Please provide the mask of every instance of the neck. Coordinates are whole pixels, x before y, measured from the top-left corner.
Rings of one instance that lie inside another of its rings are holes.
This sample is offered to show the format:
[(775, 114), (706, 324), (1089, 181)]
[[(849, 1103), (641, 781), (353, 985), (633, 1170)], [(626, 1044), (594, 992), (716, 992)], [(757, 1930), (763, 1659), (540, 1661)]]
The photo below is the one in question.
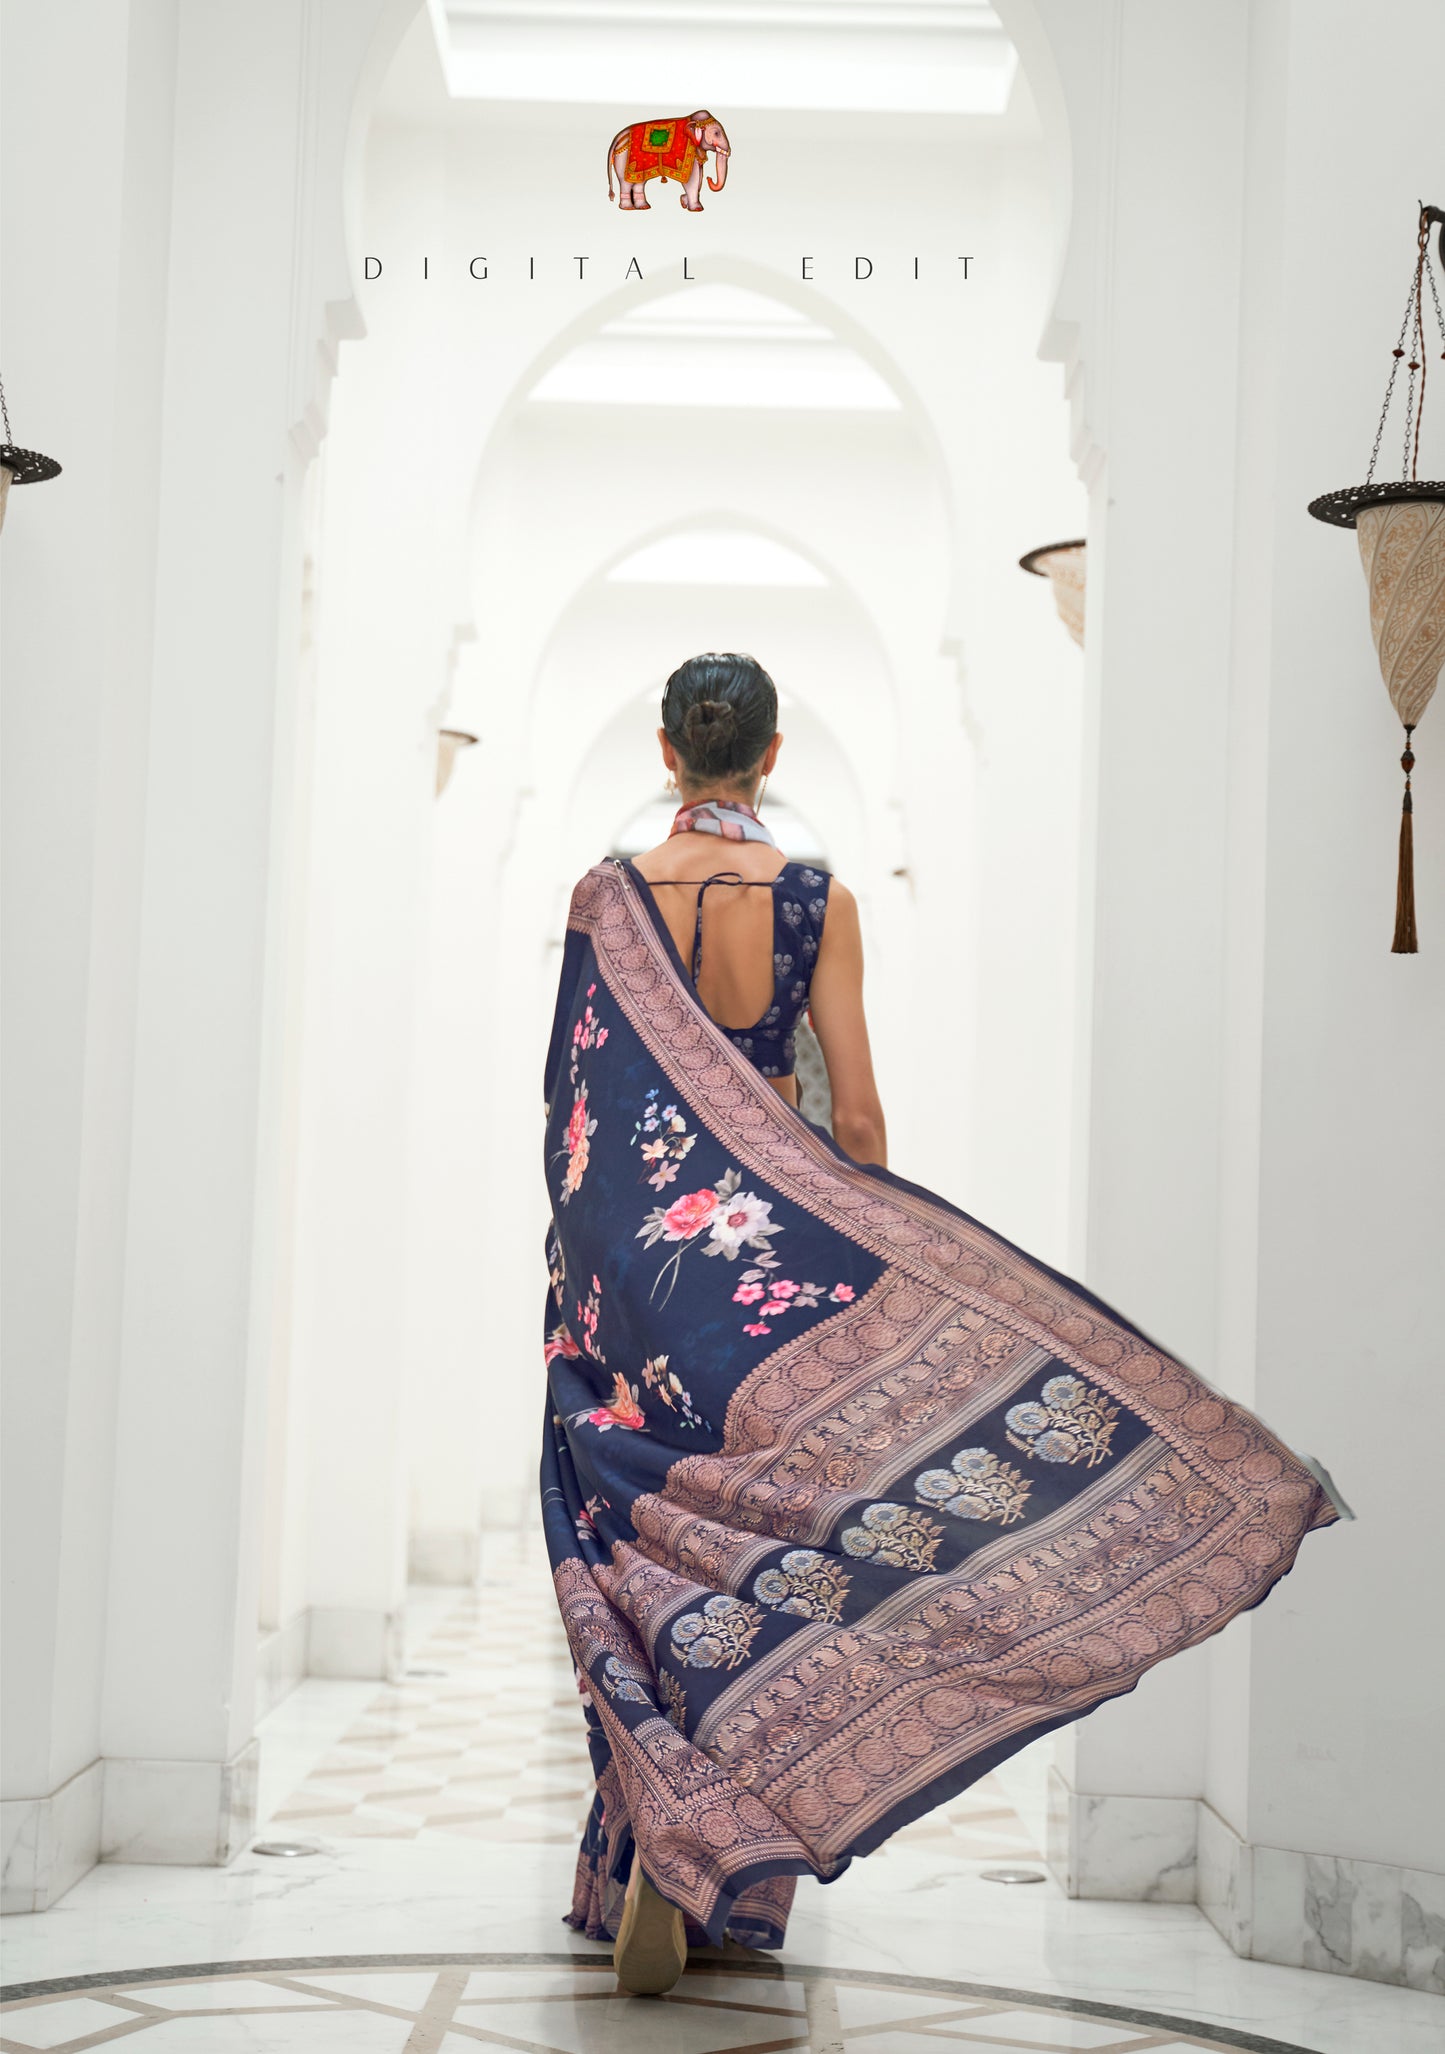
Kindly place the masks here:
[(724, 804), (741, 804), (756, 810), (758, 792), (756, 788), (751, 791), (741, 791), (734, 789), (702, 788), (680, 790), (679, 795), (681, 806), (693, 806), (709, 802)]

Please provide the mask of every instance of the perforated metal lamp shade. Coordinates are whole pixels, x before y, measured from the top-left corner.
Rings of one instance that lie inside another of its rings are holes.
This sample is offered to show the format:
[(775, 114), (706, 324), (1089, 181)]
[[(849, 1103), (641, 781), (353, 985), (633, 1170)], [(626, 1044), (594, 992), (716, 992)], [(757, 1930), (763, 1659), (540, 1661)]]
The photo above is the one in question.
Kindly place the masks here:
[(1058, 616), (1077, 645), (1083, 647), (1086, 576), (1086, 541), (1080, 538), (1036, 548), (1019, 559), (1020, 568), (1034, 575), (1047, 578), (1052, 586)]
[[(1365, 484), (1324, 493), (1309, 503), (1308, 512), (1323, 523), (1355, 529), (1369, 594), (1371, 628), (1382, 678), (1406, 735), (1400, 764), (1405, 773), (1398, 855), (1396, 914), (1392, 953), (1418, 952), (1414, 889), (1412, 772), (1416, 762), (1411, 741), (1445, 667), (1445, 480), (1422, 480), (1417, 476), (1430, 356), (1437, 345), (1425, 335), (1427, 294), (1442, 345), (1445, 341), (1445, 316), (1428, 246), (1432, 229), (1439, 228), (1441, 265), (1445, 265), (1445, 210), (1422, 204), (1417, 212), (1415, 257), (1404, 312), (1392, 358)], [(1393, 481), (1375, 480), (1383, 437), (1403, 365), (1406, 371), (1401, 477)]]
[(458, 754), (462, 749), (475, 745), (479, 739), (477, 735), (461, 730), (443, 728), (438, 731), (438, 740), (436, 782), (436, 795), (440, 796), (450, 779)]
[(20, 485), (46, 481), (60, 474), (62, 467), (58, 462), (37, 452), (6, 443), (0, 444), (0, 530), (3, 527), (11, 484)]

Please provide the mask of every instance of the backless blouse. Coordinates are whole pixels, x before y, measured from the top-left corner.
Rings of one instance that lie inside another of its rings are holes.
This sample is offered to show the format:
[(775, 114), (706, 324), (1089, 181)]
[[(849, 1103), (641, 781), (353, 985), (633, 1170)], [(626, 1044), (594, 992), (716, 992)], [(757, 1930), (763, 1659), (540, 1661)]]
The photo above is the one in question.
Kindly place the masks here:
[[(699, 882), (690, 972), (696, 989), (702, 966), (702, 917), (705, 892), (713, 883), (746, 884), (773, 892), (773, 955), (774, 985), (771, 1003), (758, 1021), (744, 1028), (717, 1026), (765, 1077), (791, 1076), (795, 1070), (795, 1033), (807, 1006), (825, 918), (832, 875), (811, 866), (787, 860), (774, 880), (744, 880), (737, 871), (717, 872)], [(643, 879), (650, 887), (658, 881)]]

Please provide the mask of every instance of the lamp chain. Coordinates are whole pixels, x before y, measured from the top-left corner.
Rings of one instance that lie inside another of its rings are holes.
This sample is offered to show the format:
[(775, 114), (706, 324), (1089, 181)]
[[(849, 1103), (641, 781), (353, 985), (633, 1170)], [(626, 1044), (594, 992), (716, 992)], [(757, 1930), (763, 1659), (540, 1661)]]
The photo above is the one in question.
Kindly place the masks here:
[(3, 419), (3, 439), (6, 446), (12, 445), (13, 439), (10, 426), (8, 411), (4, 396), (3, 378), (0, 378), (0, 419)]
[(1427, 283), (1441, 342), (1445, 345), (1445, 317), (1429, 252), (1429, 238), (1432, 222), (1442, 218), (1438, 209), (1421, 207), (1417, 235), (1417, 258), (1391, 364), (1365, 482), (1373, 484), (1383, 437), (1401, 363), (1405, 360), (1407, 377), (1405, 396), (1401, 473), (1402, 482), (1417, 480), (1427, 369), (1427, 353), (1424, 290)]

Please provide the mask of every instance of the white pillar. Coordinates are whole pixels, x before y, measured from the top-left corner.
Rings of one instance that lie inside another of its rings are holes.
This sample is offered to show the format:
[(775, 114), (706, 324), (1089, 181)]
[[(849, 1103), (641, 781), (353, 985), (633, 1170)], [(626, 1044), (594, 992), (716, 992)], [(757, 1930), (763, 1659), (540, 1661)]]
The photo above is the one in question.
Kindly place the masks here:
[(7, 1908), (47, 1905), (102, 1851), (143, 1860), (224, 1861), (248, 1829), (262, 1415), (277, 1217), (286, 1174), (278, 1112), (293, 792), (300, 479), (320, 433), (335, 341), (355, 328), (341, 199), (350, 123), (385, 0), (338, 12), (268, 0), (241, 19), (169, 0), (15, 13), (9, 53), (27, 88), (5, 123), (17, 225), (8, 233), (7, 364), (23, 427), (67, 465), (61, 481), (14, 496), (5, 538), (7, 670), (12, 722), (9, 878), (20, 916), (7, 926), (11, 1074), (24, 1096), (7, 1138), (13, 1175), (12, 1402), (6, 1446), (10, 1562), (26, 1566), (6, 1674), (21, 1694), (5, 1730)]
[[(451, 630), (443, 571), (455, 546), (440, 528), (434, 496), (442, 445), (450, 432), (429, 369), (425, 298), (416, 290), (383, 307), (381, 345), (345, 354), (329, 441), (318, 622), (318, 700), (303, 1074), (294, 1359), (307, 1384), (309, 1414), (307, 1582), (311, 1673), (359, 1677), (392, 1675), (400, 1662), (407, 1563), (408, 1202), (411, 1194), (418, 987), (428, 896), (435, 771), (435, 708), (446, 687)], [(391, 244), (426, 249), (434, 204), (435, 152), (419, 153), (411, 178), (404, 149), (401, 173), (375, 204), (382, 223), (397, 209)]]
[[(1428, 937), (1443, 825), (1417, 772), (1417, 852), (1427, 953), (1389, 955), (1400, 736), (1378, 681), (1354, 540), (1313, 524), (1304, 505), (1317, 491), (1362, 478), (1409, 268), (1415, 198), (1429, 195), (1434, 82), (1445, 54), (1445, 21), (1421, 0), (1397, 0), (1358, 19), (1342, 4), (1068, 9), (1041, 5), (1074, 132), (1075, 228), (1050, 344), (1069, 360), (1081, 461), (1094, 481), (1087, 636), (1093, 730), (1084, 1110), (1087, 1145), (1080, 1266), (1089, 1284), (1333, 1470), (1362, 1518), (1310, 1543), (1288, 1581), (1262, 1608), (1075, 1729), (1059, 1744), (1051, 1857), (1072, 1890), (1085, 1895), (1196, 1898), (1241, 1953), (1437, 1988), (1445, 1821), (1434, 1757), (1442, 1704), (1439, 1640), (1421, 1625), (1420, 1593), (1440, 1580), (1433, 1466), (1442, 1428), (1431, 1288), (1442, 1224), (1437, 1175), (1445, 1129), (1438, 1060), (1445, 985)], [(1337, 125), (1367, 79), (1390, 77), (1391, 106), (1343, 152)]]

